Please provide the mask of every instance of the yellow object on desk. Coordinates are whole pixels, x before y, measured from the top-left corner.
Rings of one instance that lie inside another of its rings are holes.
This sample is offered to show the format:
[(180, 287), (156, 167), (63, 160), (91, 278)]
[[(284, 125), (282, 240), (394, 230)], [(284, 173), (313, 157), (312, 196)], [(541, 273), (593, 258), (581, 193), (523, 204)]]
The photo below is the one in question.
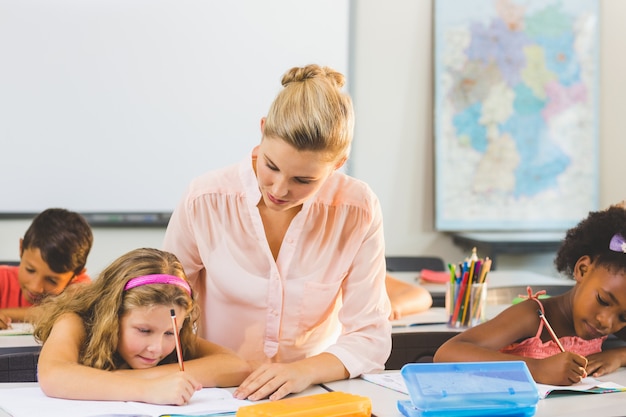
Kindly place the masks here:
[(371, 400), (367, 397), (341, 392), (327, 392), (329, 393), (316, 394), (307, 396), (290, 398), (240, 407), (235, 415), (238, 417), (317, 417), (321, 416), (328, 417), (370, 417), (372, 408)]

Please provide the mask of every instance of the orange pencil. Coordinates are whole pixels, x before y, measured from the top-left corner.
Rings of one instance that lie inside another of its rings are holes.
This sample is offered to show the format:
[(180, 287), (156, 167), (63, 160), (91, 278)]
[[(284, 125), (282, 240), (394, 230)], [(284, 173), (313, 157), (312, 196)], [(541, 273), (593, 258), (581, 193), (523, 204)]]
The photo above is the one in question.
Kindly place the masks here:
[(466, 290), (468, 282), (469, 273), (466, 271), (463, 275), (458, 294), (456, 294), (456, 301), (454, 311), (449, 324), (453, 325), (457, 323), (461, 305), (463, 300), (464, 292)]
[(182, 348), (180, 344), (180, 340), (178, 330), (177, 322), (175, 313), (174, 309), (171, 309), (170, 312), (173, 325), (173, 329), (175, 338), (176, 346), (177, 357), (180, 371), (184, 371), (184, 366), (182, 354)]
[[(461, 321), (462, 326), (466, 324), (466, 319), (469, 301), (471, 293), (472, 285), (474, 281), (474, 273), (476, 262), (475, 260), (471, 260), (470, 267), (467, 286), (465, 296), (463, 311)], [(475, 250), (474, 253), (475, 255)]]
[(547, 320), (543, 313), (540, 309), (538, 309), (538, 313), (540, 318), (543, 322), (555, 343), (556, 343), (561, 351), (561, 352), (565, 352), (564, 348), (560, 342), (556, 334)]

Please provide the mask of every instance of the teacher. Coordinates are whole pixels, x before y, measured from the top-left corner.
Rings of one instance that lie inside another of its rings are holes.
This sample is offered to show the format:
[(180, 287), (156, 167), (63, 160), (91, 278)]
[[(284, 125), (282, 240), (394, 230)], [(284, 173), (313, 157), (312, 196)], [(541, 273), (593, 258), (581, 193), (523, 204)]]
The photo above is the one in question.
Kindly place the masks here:
[(290, 69), (282, 78), (283, 87), (260, 123), (261, 141), (241, 163), (207, 173), (193, 180), (172, 215), (164, 238), (164, 249), (177, 255), (198, 296), (203, 313), (199, 333), (210, 341), (233, 349), (251, 364), (253, 371), (234, 393), (235, 397), (256, 400), (267, 398), (274, 400), (305, 389), (310, 385), (351, 377), (383, 369), (391, 348), (390, 304), (385, 289), (385, 264), (382, 214), (377, 197), (366, 184), (339, 171), (348, 158), (354, 127), (354, 115), (351, 98), (341, 90), (345, 77), (331, 68), (309, 65)]

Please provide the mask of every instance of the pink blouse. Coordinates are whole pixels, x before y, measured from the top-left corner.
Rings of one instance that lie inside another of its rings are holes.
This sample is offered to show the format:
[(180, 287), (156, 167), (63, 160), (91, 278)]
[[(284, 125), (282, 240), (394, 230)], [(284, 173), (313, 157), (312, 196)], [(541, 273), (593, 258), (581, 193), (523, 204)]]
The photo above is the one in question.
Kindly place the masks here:
[(377, 198), (366, 184), (339, 172), (333, 174), (314, 197), (309, 199), (291, 222), (275, 262), (268, 244), (257, 205), (261, 197), (251, 159), (247, 158), (238, 164), (207, 173), (193, 180), (170, 220), (162, 248), (175, 253), (182, 263), (198, 297), (203, 312), (199, 333), (210, 341), (233, 349), (245, 359), (266, 362), (289, 362), (325, 352), (331, 353), (340, 359), (352, 377), (382, 369), (391, 349), (390, 305), (385, 289), (385, 271), (382, 215)]
[[(537, 332), (535, 336), (510, 345), (500, 350), (499, 352), (537, 359), (543, 359), (557, 354), (561, 352), (557, 344), (552, 340), (542, 342), (541, 337), (544, 325), (543, 320), (540, 320), (540, 324)], [(566, 351), (572, 352), (584, 356), (588, 356), (602, 351), (602, 345), (607, 336), (600, 337), (595, 339), (587, 340), (581, 338), (577, 336), (566, 336), (558, 338)], [(544, 312), (544, 308), (541, 302), (537, 297), (546, 291), (540, 291), (533, 296), (529, 286), (528, 290), (529, 298), (537, 302), (542, 312)]]

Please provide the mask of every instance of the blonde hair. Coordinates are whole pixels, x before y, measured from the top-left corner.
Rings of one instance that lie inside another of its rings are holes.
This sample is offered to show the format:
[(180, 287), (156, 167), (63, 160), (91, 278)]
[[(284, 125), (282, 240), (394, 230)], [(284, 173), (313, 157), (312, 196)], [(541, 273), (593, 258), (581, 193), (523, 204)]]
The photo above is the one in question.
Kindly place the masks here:
[(330, 160), (338, 160), (348, 156), (354, 128), (354, 114), (352, 101), (349, 95), (341, 91), (346, 78), (340, 73), (330, 68), (317, 65), (309, 65), (304, 67), (295, 67), (286, 72), (282, 79), (283, 88), (277, 96), (269, 109), (264, 126), (264, 137), (277, 138), (282, 139), (299, 150), (320, 151), (327, 153)]
[[(85, 338), (80, 350), (79, 363), (99, 369), (112, 370), (120, 368), (125, 363), (117, 353), (121, 317), (133, 308), (156, 305), (176, 305), (182, 307), (186, 313), (180, 333), (180, 338), (183, 354), (187, 360), (195, 357), (195, 330), (199, 309), (195, 302), (193, 293), (189, 294), (179, 286), (168, 284), (148, 284), (125, 290), (124, 287), (131, 278), (153, 274), (165, 274), (174, 275), (187, 280), (180, 261), (172, 253), (150, 248), (139, 248), (123, 255), (106, 268), (92, 284), (77, 285), (58, 296), (46, 299), (40, 306), (40, 318), (35, 327), (34, 335), (38, 341), (45, 343), (55, 323), (61, 315), (71, 312), (81, 317), (85, 327)], [(160, 363), (176, 363), (175, 350)]]

